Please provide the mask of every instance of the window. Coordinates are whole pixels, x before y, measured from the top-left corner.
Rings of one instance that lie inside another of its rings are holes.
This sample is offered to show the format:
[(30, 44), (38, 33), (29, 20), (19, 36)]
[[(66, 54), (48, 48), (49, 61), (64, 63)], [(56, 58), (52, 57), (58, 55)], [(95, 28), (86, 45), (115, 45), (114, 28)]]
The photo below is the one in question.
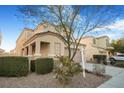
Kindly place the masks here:
[(61, 55), (61, 43), (55, 43), (55, 55), (59, 55), (57, 56)]
[(96, 44), (96, 39), (93, 39), (93, 44)]
[(118, 55), (116, 56), (123, 57), (124, 57), (124, 55)]
[(109, 46), (109, 42), (107, 38), (106, 41), (106, 46)]

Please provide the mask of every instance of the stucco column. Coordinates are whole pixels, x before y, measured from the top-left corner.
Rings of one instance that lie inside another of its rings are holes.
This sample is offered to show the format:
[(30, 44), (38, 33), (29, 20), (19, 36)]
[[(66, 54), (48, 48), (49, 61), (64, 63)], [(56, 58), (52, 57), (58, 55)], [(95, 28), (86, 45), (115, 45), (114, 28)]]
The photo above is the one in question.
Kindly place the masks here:
[(35, 54), (33, 55), (37, 56), (41, 56), (40, 49), (40, 41), (37, 40), (35, 43), (36, 44), (35, 47)]
[(32, 56), (32, 46), (30, 44), (28, 47), (28, 56)]
[(27, 53), (26, 48), (24, 48), (23, 55), (24, 56), (26, 56), (26, 51)]

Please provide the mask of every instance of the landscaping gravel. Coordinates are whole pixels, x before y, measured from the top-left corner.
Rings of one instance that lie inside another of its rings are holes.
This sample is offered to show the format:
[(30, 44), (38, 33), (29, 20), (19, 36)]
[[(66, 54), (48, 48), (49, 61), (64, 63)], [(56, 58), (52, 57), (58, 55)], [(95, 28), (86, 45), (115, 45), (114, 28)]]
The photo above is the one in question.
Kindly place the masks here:
[[(51, 73), (44, 75), (38, 75), (34, 73), (29, 74), (28, 76), (24, 77), (0, 77), (0, 87), (3, 88), (59, 88), (63, 87), (58, 81), (58, 80), (54, 78), (54, 74), (52, 73)], [(83, 75), (81, 74), (74, 76), (71, 83), (65, 87), (74, 88), (93, 88), (97, 87), (109, 79), (111, 78), (108, 76), (102, 77), (104, 76), (98, 76), (91, 73), (86, 73), (86, 78), (83, 78)]]

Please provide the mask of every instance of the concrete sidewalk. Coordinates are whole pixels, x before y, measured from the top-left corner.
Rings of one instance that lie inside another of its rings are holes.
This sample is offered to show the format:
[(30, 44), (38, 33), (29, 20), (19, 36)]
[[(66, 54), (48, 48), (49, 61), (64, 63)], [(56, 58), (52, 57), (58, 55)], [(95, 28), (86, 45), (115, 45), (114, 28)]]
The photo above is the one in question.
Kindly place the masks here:
[[(105, 74), (108, 75), (112, 76), (112, 78), (98, 87), (99, 88), (124, 88), (124, 69), (122, 68), (115, 67), (109, 66), (105, 66)], [(97, 64), (85, 63), (85, 66), (87, 70), (92, 71), (93, 71), (95, 65), (99, 65), (101, 64)]]

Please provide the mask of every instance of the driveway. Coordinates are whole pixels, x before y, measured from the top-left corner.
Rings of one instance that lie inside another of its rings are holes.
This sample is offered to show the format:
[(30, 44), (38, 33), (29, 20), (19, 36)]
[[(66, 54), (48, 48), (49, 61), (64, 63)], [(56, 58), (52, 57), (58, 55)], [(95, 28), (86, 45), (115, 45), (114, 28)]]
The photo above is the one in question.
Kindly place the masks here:
[[(109, 66), (105, 66), (105, 74), (108, 75), (112, 76), (112, 78), (98, 87), (99, 88), (124, 88), (124, 79), (123, 81), (124, 77), (124, 69), (122, 68), (115, 67)], [(99, 65), (103, 66), (100, 64), (95, 64), (89, 63), (85, 63), (85, 66), (87, 70), (92, 71), (93, 71), (94, 65)]]
[[(28, 76), (24, 77), (0, 77), (0, 88), (64, 88), (62, 87), (71, 88), (95, 88), (97, 87), (104, 82), (110, 78), (108, 77), (100, 77), (90, 73), (86, 73), (86, 78), (83, 78), (83, 77), (82, 73), (74, 76), (72, 79), (72, 80), (68, 85), (64, 86), (63, 85), (59, 83), (57, 79), (55, 79), (55, 73), (50, 73), (43, 75), (38, 75), (35, 73), (30, 73)], [(97, 81), (93, 81), (96, 79), (97, 79)]]

